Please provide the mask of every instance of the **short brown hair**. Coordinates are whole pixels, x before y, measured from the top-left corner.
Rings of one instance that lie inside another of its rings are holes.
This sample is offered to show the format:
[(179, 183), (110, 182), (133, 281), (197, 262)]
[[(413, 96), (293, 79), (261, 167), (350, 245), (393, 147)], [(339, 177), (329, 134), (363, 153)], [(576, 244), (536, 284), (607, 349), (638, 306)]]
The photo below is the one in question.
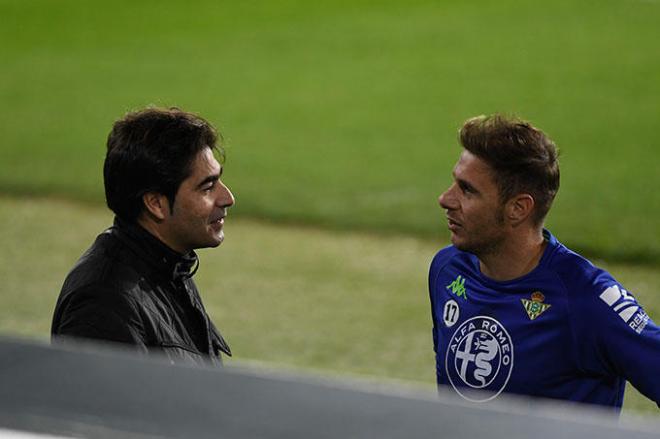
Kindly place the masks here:
[(478, 116), (467, 120), (459, 132), (460, 142), (465, 149), (487, 163), (494, 170), (496, 183), (498, 187), (501, 201), (505, 202), (515, 195), (521, 193), (528, 193), (535, 199), (535, 209), (532, 218), (536, 224), (541, 224), (548, 212), (559, 189), (560, 177), (558, 158), (558, 151), (554, 142), (543, 132), (526, 121), (513, 117), (507, 117), (500, 114), (487, 116)]

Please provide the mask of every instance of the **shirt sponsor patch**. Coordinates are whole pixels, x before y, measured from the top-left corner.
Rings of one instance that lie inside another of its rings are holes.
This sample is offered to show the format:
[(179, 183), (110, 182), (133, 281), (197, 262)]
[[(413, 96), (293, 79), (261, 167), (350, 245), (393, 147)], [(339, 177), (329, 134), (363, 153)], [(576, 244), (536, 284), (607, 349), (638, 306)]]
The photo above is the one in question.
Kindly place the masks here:
[(617, 285), (613, 285), (604, 290), (599, 297), (632, 329), (639, 334), (642, 332), (648, 323), (649, 317), (638, 304), (633, 296), (624, 289)]
[(509, 334), (499, 321), (489, 316), (477, 316), (467, 320), (458, 327), (451, 337), (446, 354), (445, 367), (450, 383), (457, 393), (466, 399), (475, 402), (485, 402), (497, 397), (504, 389), (509, 380), (513, 367), (514, 356), (512, 339)]

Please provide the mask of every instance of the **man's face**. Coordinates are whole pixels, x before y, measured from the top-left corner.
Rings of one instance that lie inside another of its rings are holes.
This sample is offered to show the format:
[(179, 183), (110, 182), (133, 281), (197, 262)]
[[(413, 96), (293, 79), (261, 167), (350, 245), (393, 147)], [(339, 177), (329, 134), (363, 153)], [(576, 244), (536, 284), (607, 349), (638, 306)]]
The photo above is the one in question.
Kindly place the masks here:
[(496, 250), (506, 237), (506, 229), (504, 221), (504, 208), (499, 198), (499, 193), (493, 175), (493, 170), (489, 165), (465, 149), (453, 171), (454, 182), (439, 198), (439, 204), (446, 211), (452, 244), (459, 249), (479, 256)]
[(233, 205), (235, 201), (232, 192), (221, 182), (222, 167), (215, 158), (210, 148), (206, 148), (198, 153), (191, 165), (191, 175), (182, 182), (176, 194), (173, 208), (163, 223), (168, 243), (174, 250), (185, 253), (197, 248), (216, 247), (221, 244), (224, 238), (223, 227), (228, 208)]

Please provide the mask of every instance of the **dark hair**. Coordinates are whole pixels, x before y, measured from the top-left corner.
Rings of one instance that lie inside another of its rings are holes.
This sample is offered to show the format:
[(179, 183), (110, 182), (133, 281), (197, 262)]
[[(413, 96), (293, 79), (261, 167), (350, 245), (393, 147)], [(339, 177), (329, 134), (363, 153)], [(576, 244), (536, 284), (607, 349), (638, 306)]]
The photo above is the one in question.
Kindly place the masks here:
[(107, 205), (117, 216), (127, 221), (135, 222), (143, 208), (142, 196), (148, 192), (156, 192), (166, 196), (172, 208), (180, 184), (190, 175), (192, 162), (198, 153), (207, 147), (223, 155), (222, 149), (217, 149), (218, 134), (213, 126), (200, 116), (174, 108), (158, 108), (150, 107), (139, 111), (128, 113), (121, 119), (115, 122), (107, 140), (107, 150), (104, 166), (104, 182)]
[(560, 177), (557, 148), (553, 141), (544, 133), (527, 122), (516, 118), (508, 118), (499, 114), (488, 116), (480, 116), (469, 119), (465, 122), (459, 133), (460, 142), (465, 149), (484, 161), (494, 170), (496, 183), (498, 187), (501, 201), (504, 202), (519, 193), (529, 193), (535, 200), (535, 210), (532, 217), (535, 224), (541, 224), (548, 212), (559, 189)]

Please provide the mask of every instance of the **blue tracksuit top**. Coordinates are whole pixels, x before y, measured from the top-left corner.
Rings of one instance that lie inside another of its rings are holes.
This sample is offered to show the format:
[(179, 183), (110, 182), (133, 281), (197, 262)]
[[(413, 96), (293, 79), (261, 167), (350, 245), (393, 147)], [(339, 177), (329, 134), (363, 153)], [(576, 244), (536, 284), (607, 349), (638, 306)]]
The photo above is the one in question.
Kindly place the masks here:
[(433, 324), (433, 337), (438, 385), (448, 386), (468, 400), (481, 402), (494, 399), (502, 392), (574, 401), (612, 407), (619, 411), (623, 401), (625, 382), (630, 381), (638, 390), (656, 403), (660, 402), (660, 331), (630, 292), (626, 291), (611, 275), (564, 246), (548, 230), (543, 231), (548, 244), (538, 266), (524, 277), (499, 283), (481, 274), (477, 257), (450, 246), (438, 251), (430, 266), (429, 285)]

